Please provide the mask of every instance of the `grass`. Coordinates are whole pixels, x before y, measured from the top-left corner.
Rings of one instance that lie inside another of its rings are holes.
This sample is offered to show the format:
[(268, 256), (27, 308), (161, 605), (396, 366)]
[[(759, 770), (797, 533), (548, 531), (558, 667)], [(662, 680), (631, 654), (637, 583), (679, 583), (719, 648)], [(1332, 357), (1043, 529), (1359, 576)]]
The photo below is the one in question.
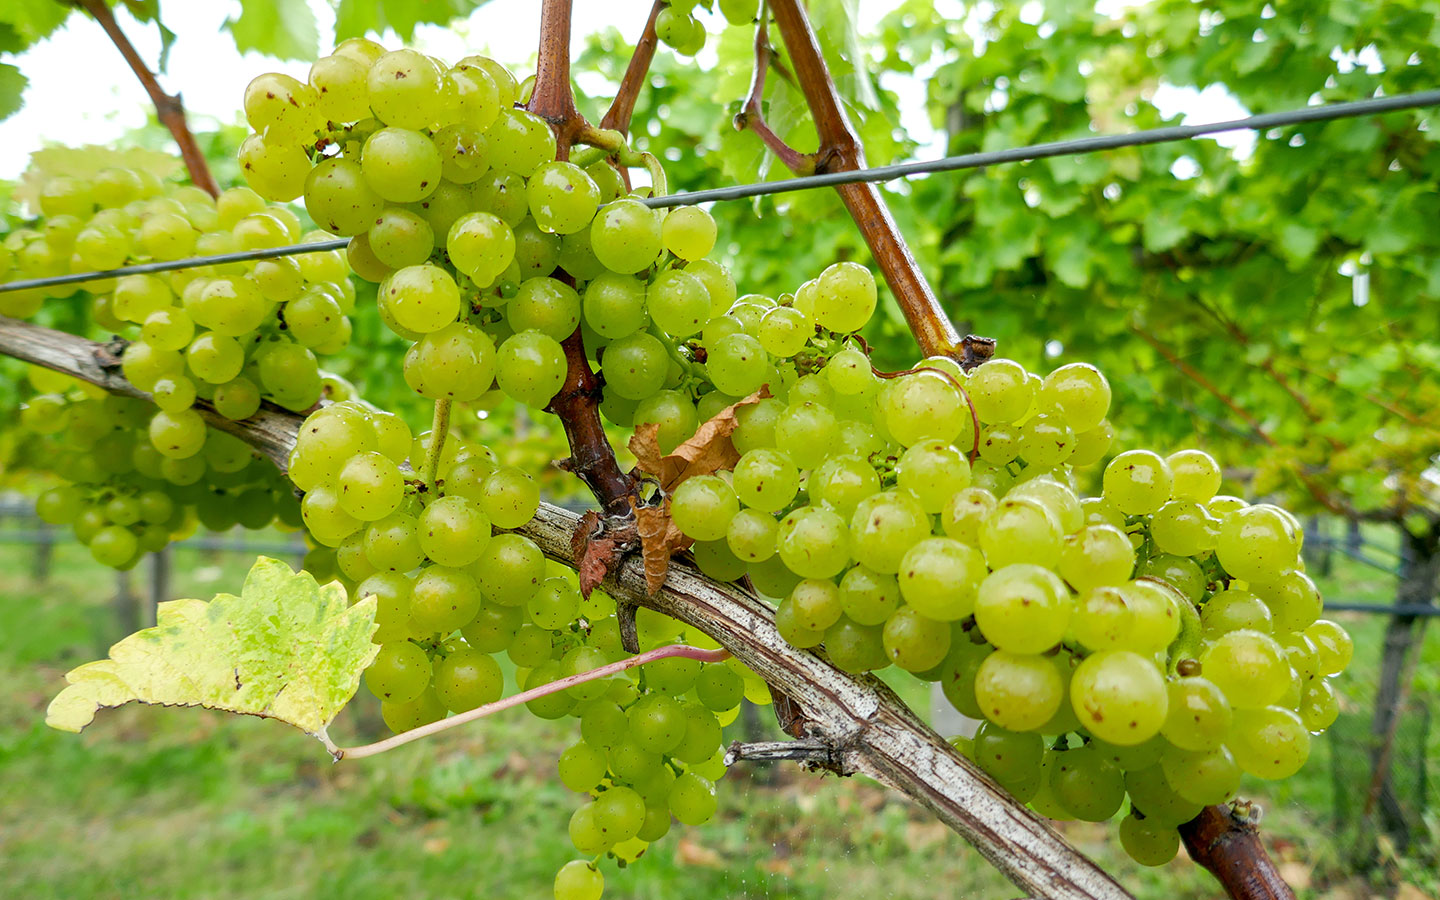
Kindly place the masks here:
[[(118, 636), (113, 607), (114, 576), (90, 563), (82, 547), (59, 545), (52, 577), (43, 586), (29, 579), (26, 548), (0, 548), (0, 712), (0, 895), (30, 900), (102, 898), (470, 898), (547, 898), (554, 869), (573, 856), (564, 827), (577, 800), (554, 777), (554, 759), (577, 734), (573, 723), (542, 722), (519, 711), (369, 760), (333, 765), (315, 741), (274, 723), (201, 711), (128, 707), (106, 713), (82, 736), (57, 733), (42, 725), (44, 708), (69, 667), (96, 657)], [(1013, 897), (1016, 893), (977, 853), (910, 803), (861, 779), (820, 779), (785, 768), (735, 770), (721, 783), (722, 811), (703, 828), (677, 827), (639, 863), (622, 871), (606, 861), (607, 898), (749, 898), (816, 900)], [(1283, 786), (1247, 785), (1266, 807), (1265, 837), (1303, 897), (1366, 887), (1351, 877), (1331, 828), (1330, 746), (1321, 739), (1306, 770)], [(1215, 896), (1214, 881), (1183, 858), (1159, 870), (1143, 870), (1123, 857), (1108, 825), (1067, 824), (1066, 835), (1140, 897), (1174, 900)], [(204, 596), (237, 588), (250, 560), (236, 553), (214, 557), (179, 549), (175, 560), (176, 596)], [(1367, 712), (1385, 620), (1351, 613), (1343, 617), (1357, 639), (1356, 663), (1341, 685), (1349, 708)], [(1339, 559), (1326, 592), (1350, 600), (1386, 603), (1393, 586), (1385, 575)], [(335, 728), (342, 744), (380, 734), (376, 708), (367, 700), (352, 705)], [(1435, 874), (1415, 857), (1397, 857), (1391, 872), (1433, 892)], [(1426, 641), (1421, 671), (1440, 672), (1440, 638)], [(906, 696), (923, 703), (925, 691), (911, 686)], [(1440, 760), (1434, 734), (1429, 758)]]

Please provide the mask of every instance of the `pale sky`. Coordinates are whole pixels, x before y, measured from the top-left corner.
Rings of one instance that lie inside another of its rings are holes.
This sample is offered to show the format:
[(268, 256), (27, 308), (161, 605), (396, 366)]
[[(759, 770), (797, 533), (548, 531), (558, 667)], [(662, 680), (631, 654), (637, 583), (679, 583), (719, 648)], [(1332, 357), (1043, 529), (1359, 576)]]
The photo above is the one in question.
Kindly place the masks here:
[[(13, 179), (26, 167), (29, 154), (47, 142), (70, 145), (114, 143), (128, 130), (141, 126), (152, 111), (146, 94), (97, 24), (87, 17), (75, 14), (62, 30), (18, 57), (5, 57), (30, 78), (23, 110), (0, 124), (0, 179)], [(308, 63), (279, 61), (256, 53), (240, 54), (221, 28), (226, 18), (239, 13), (239, 3), (192, 0), (163, 4), (166, 24), (177, 36), (161, 86), (173, 91), (179, 85), (189, 114), (202, 123), (206, 118), (237, 121), (243, 88), (251, 77), (265, 71), (281, 71), (305, 79)], [(541, 5), (535, 0), (491, 0), (467, 20), (449, 27), (421, 26), (412, 44), (448, 62), (481, 51), (511, 66), (523, 66), (534, 54)], [(573, 39), (577, 46), (590, 34), (616, 25), (630, 41), (635, 40), (651, 5), (650, 0), (583, 0), (574, 6)], [(1212, 121), (1245, 115), (1225, 93), (1162, 88), (1155, 100), (1166, 113), (1185, 111), (1187, 121)], [(920, 84), (913, 80), (887, 81), (886, 87), (909, 87), (901, 94), (902, 123), (921, 144), (918, 157), (938, 156), (940, 149), (924, 111)], [(115, 11), (123, 29), (152, 68), (160, 53), (156, 29), (133, 21), (120, 5)], [(860, 0), (861, 28), (870, 27), (896, 4), (892, 0)], [(333, 44), (333, 14), (324, 0), (310, 0), (320, 22), (322, 52)], [(1233, 134), (1224, 144), (1247, 143)], [(393, 33), (383, 43), (399, 47)], [(960, 11), (959, 2), (940, 0)]]

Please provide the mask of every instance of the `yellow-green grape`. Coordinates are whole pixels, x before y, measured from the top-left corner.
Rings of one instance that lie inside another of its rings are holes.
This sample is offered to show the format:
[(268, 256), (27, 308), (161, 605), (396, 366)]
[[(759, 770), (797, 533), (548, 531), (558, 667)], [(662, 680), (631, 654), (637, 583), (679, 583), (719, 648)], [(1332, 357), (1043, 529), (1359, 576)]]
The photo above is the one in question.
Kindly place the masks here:
[(425, 632), (449, 633), (469, 623), (478, 612), (482, 598), (479, 588), (466, 570), (435, 566), (426, 569), (415, 582), (411, 595), (411, 618)]
[(874, 278), (870, 271), (860, 264), (848, 261), (831, 264), (818, 277), (813, 309), (809, 312), (822, 327), (835, 332), (851, 332), (859, 330), (871, 317), (877, 304), (877, 290)]
[(553, 888), (555, 900), (599, 900), (603, 893), (604, 885), (604, 876), (589, 860), (572, 860), (560, 868), (556, 875)]
[(1338, 717), (1339, 711), (1338, 699), (1332, 685), (1327, 679), (1315, 679), (1306, 688), (1298, 711), (1305, 726), (1311, 732), (1325, 731)]
[(440, 565), (454, 567), (468, 566), (480, 557), (491, 537), (491, 519), (477, 502), (461, 496), (445, 496), (432, 501), (421, 514), (418, 520), (417, 535), (419, 543), (426, 556)]
[(1130, 578), (1134, 568), (1135, 552), (1127, 536), (1119, 529), (1109, 525), (1089, 525), (1066, 537), (1060, 553), (1058, 568), (1060, 575), (1078, 592), (1083, 594), (1093, 588), (1105, 585), (1122, 585)]
[(992, 359), (973, 370), (966, 386), (966, 390), (981, 422), (989, 424), (1006, 424), (1016, 422), (1029, 410), (1034, 398), (1034, 387), (1022, 365), (1010, 359)]
[(974, 425), (969, 407), (955, 386), (944, 375), (926, 370), (886, 382), (876, 402), (877, 425), (882, 422), (896, 442), (908, 447), (928, 439), (943, 441), (968, 450), (975, 440)]
[(1221, 635), (1208, 644), (1200, 658), (1203, 674), (1218, 687), (1234, 706), (1241, 709), (1265, 707), (1280, 699), (1288, 687), (1290, 667), (1283, 650), (1270, 636), (1254, 630), (1240, 630)]
[(1307, 627), (1303, 632), (1314, 644), (1318, 653), (1319, 674), (1327, 676), (1338, 674), (1347, 667), (1353, 655), (1353, 642), (1347, 632), (1339, 625), (1329, 620), (1320, 619)]
[(1274, 507), (1253, 506), (1227, 513), (1221, 520), (1216, 548), (1217, 556), (1222, 566), (1233, 576), (1251, 582), (1275, 581), (1296, 565), (1299, 548), (1298, 536), (1290, 521)]
[[(1139, 812), (1154, 822), (1172, 827), (1189, 821), (1201, 812), (1202, 806), (1182, 798), (1169, 784), (1163, 766), (1158, 761), (1145, 767), (1127, 769), (1125, 775), (1125, 785), (1131, 800), (1132, 812)], [(1160, 752), (1161, 759), (1168, 750), (1162, 746)]]
[(406, 703), (400, 703), (393, 701), (382, 701), (381, 706), (382, 719), (391, 731), (398, 734), (406, 732), (445, 718), (447, 710), (432, 687), (427, 689), (416, 699)]
[(782, 519), (777, 530), (777, 554), (787, 568), (803, 578), (831, 578), (842, 572), (851, 559), (849, 533), (844, 520), (831, 510), (818, 507), (801, 507)]
[(1250, 583), (1250, 590), (1262, 600), (1269, 609), (1277, 632), (1302, 630), (1314, 623), (1323, 610), (1323, 602), (1319, 592), (1312, 580), (1303, 572), (1293, 570), (1284, 573), (1274, 580)]
[(384, 518), (397, 508), (404, 496), (404, 479), (396, 463), (378, 452), (371, 451), (353, 456), (340, 471), (337, 484), (340, 489), (340, 502), (343, 509), (351, 515), (363, 521), (374, 521)]
[(1048, 769), (1049, 786), (1053, 797), (1078, 819), (1095, 822), (1106, 821), (1118, 811), (1125, 798), (1123, 775), (1119, 767), (1106, 760), (1093, 743), (1085, 746), (1055, 753)]
[(1276, 780), (1291, 777), (1302, 767), (1309, 755), (1310, 735), (1300, 717), (1294, 711), (1277, 706), (1268, 706), (1261, 708), (1238, 709), (1235, 713), (1226, 743), (1239, 766), (1246, 772), (1261, 778)]
[(1213, 749), (1221, 744), (1229, 730), (1232, 717), (1231, 705), (1221, 690), (1212, 682), (1202, 676), (1189, 676), (1175, 680), (1168, 685), (1168, 706), (1165, 720), (1160, 733), (1172, 744), (1183, 749), (1196, 751)]
[[(953, 633), (948, 623), (927, 617), (912, 606), (904, 606), (894, 612), (885, 623), (882, 635), (884, 648), (890, 660), (907, 671), (923, 672), (939, 665), (948, 655)], [(839, 605), (837, 596), (836, 609), (838, 614)]]
[(1114, 437), (1114, 427), (1107, 421), (1102, 421), (1097, 427), (1075, 434), (1072, 454), (1066, 462), (1073, 468), (1087, 467), (1098, 462), (1108, 453)]
[(612, 271), (623, 274), (633, 274), (649, 267), (658, 257), (662, 249), (662, 224), (657, 214), (636, 200), (626, 198), (614, 201), (601, 208), (591, 224), (591, 247), (598, 260)]
[(1037, 655), (1017, 654), (997, 650), (984, 657), (974, 675), (974, 698), (979, 709), (988, 720), (1011, 731), (1031, 731), (1043, 725), (1055, 714), (1064, 696), (1065, 689), (1058, 670), (1045, 658)]
[(365, 550), (367, 558), (378, 570), (408, 571), (418, 566), (424, 558), (419, 539), (416, 519), (403, 511), (398, 511), (368, 526), (365, 537)]
[(949, 622), (964, 618), (977, 610), (977, 593), (986, 577), (986, 564), (980, 553), (971, 546), (949, 538), (932, 537), (921, 540), (910, 547), (901, 559), (898, 570), (898, 587), (906, 602), (918, 612), (932, 619)]
[(940, 519), (945, 535), (972, 546), (978, 545), (981, 525), (996, 509), (998, 502), (992, 493), (983, 488), (971, 486), (955, 493), (947, 500)]
[(854, 559), (875, 571), (887, 574), (895, 574), (899, 571), (902, 559), (911, 547), (930, 535), (929, 520), (918, 500), (910, 492), (886, 491), (866, 498), (857, 505), (851, 518), (849, 532)]
[(1018, 563), (994, 571), (979, 586), (974, 609), (977, 624), (990, 642), (1000, 649), (1018, 654), (1039, 653), (1056, 645), (1066, 632), (1074, 603), (1063, 582), (1050, 570), (1038, 565)]
[(1179, 850), (1179, 835), (1175, 828), (1148, 818), (1139, 817), (1132, 812), (1121, 821), (1119, 828), (1119, 836), (1122, 847), (1133, 860), (1142, 865), (1152, 867), (1164, 866), (1174, 859)]
[(955, 446), (939, 441), (931, 440), (912, 445), (901, 456), (896, 465), (897, 486), (914, 494), (927, 513), (940, 513), (956, 493), (968, 487), (970, 482), (970, 468), (966, 457)]
[(1221, 484), (1221, 472), (1218, 463), (1206, 452), (1194, 449), (1186, 449), (1174, 453), (1165, 459), (1173, 475), (1172, 495), (1178, 499), (1188, 499), (1204, 504), (1214, 498)]
[(1131, 746), (1144, 742), (1159, 732), (1167, 714), (1168, 700), (1165, 680), (1154, 662), (1136, 653), (1123, 650), (1100, 651), (1085, 659), (1075, 671), (1070, 687), (1070, 698), (1075, 712), (1081, 723), (1095, 736), (1112, 744)]
[(1113, 459), (1106, 467), (1103, 478), (1103, 495), (1106, 502), (1127, 515), (1146, 515), (1156, 512), (1170, 499), (1173, 479), (1165, 460), (1150, 451), (1135, 450), (1123, 453)]
[(376, 658), (365, 672), (364, 679), (367, 687), (381, 700), (399, 703), (407, 703), (420, 697), (430, 684), (432, 673), (431, 663), (424, 650), (409, 640), (382, 644)]
[(685, 534), (698, 540), (715, 541), (725, 537), (732, 519), (738, 513), (739, 505), (734, 491), (729, 484), (717, 476), (707, 475), (688, 479), (675, 490), (670, 502), (671, 514), (676, 524)]
[(307, 135), (311, 135), (319, 123), (315, 109), (316, 97), (314, 89), (292, 77), (278, 73), (267, 73), (256, 77), (245, 88), (243, 105), (247, 120), (252, 129), (279, 143), (302, 143)]
[(1130, 582), (1124, 586), (1124, 596), (1134, 615), (1132, 626), (1125, 648), (1142, 653), (1156, 653), (1168, 648), (1180, 631), (1181, 623), (1177, 605), (1180, 600), (1174, 589), (1158, 582), (1142, 578)]
[(1259, 598), (1250, 592), (1231, 587), (1212, 596), (1200, 609), (1200, 617), (1204, 636), (1208, 639), (1215, 639), (1228, 632), (1248, 629), (1270, 634), (1274, 629), (1271, 611)]
[(503, 693), (504, 679), (499, 666), (492, 656), (466, 646), (454, 650), (434, 664), (434, 689), (446, 708), (453, 712), (463, 712), (499, 700)]
[(459, 291), (452, 277), (439, 267), (431, 265), (417, 265), (401, 269), (392, 274), (380, 288), (381, 303), (398, 324), (411, 331), (422, 334), (438, 331), (456, 320), (460, 309)]
[(704, 258), (713, 249), (717, 234), (716, 224), (708, 212), (696, 207), (678, 207), (668, 212), (662, 226), (662, 240), (665, 248), (682, 260), (696, 260)]
[(361, 154), (361, 166), (366, 182), (381, 198), (394, 203), (411, 203), (420, 200), (435, 190), (442, 178), (442, 165), (439, 151), (429, 137), (418, 131), (388, 126), (377, 131), (366, 139)]
[(1029, 563), (1049, 567), (1058, 564), (1062, 547), (1062, 531), (1057, 519), (1048, 507), (1033, 499), (1022, 497), (1005, 497), (981, 525), (979, 532), (979, 544), (991, 569), (999, 569), (1015, 563)]
[(1085, 363), (1072, 363), (1054, 370), (1044, 378), (1040, 394), (1043, 401), (1059, 407), (1067, 424), (1078, 434), (1099, 426), (1109, 411), (1111, 399), (1111, 389), (1104, 375), (1093, 366)]
[(1131, 645), (1136, 615), (1130, 605), (1126, 589), (1121, 586), (1102, 585), (1079, 594), (1071, 618), (1071, 635), (1085, 648), (1093, 651), (1123, 649)]

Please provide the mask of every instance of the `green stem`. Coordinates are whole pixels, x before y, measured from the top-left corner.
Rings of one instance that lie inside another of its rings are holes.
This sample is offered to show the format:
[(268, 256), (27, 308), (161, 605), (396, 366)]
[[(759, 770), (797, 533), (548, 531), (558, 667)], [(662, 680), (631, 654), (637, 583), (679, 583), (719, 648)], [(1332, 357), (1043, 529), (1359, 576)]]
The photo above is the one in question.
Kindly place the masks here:
[(435, 400), (430, 442), (425, 463), (424, 476), (426, 488), (434, 490), (438, 476), (439, 468), (445, 441), (448, 436), (452, 403), (450, 398)]

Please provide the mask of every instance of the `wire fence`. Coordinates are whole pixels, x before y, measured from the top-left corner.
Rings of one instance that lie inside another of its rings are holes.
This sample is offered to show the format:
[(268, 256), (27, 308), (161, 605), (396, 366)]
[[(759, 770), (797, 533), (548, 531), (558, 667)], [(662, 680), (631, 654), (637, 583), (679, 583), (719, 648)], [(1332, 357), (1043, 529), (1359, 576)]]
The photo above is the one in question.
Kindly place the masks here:
[[(1186, 140), (1233, 131), (1260, 130), (1420, 108), (1440, 106), (1440, 89), (1357, 101), (1321, 105), (1206, 124), (1169, 126), (1121, 134), (1099, 135), (933, 159), (641, 198), (640, 202), (653, 209), (725, 201), (859, 183), (880, 183), (926, 174), (982, 168), (989, 166)], [(0, 293), (104, 280), (131, 274), (155, 273), (202, 266), (340, 249), (349, 245), (346, 238), (272, 248), (133, 265), (112, 269), (0, 283)]]

